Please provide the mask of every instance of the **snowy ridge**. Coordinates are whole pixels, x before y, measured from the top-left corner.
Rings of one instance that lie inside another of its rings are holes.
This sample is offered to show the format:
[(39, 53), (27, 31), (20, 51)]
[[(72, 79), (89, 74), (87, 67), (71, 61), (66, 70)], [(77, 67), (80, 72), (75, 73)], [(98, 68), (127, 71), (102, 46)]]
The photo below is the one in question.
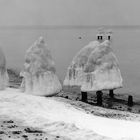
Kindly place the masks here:
[(120, 139), (125, 139), (140, 140), (139, 129), (140, 131), (140, 122), (135, 122), (122, 120), (118, 120), (100, 117), (95, 116), (90, 114), (86, 114), (84, 111), (75, 109), (75, 108), (70, 105), (70, 104), (55, 100), (54, 98), (48, 98), (29, 95), (24, 94), (19, 91), (15, 89), (8, 89), (0, 92), (0, 109), (1, 115), (7, 115), (11, 117), (19, 119), (23, 121), (24, 121), (25, 125), (29, 125), (35, 127), (39, 127), (43, 129), (45, 131), (49, 132), (51, 129), (56, 130), (58, 129), (58, 125), (54, 125), (53, 128), (46, 127), (48, 126), (46, 125), (52, 123), (63, 124), (61, 123), (72, 125), (70, 126), (75, 125), (75, 127), (70, 127), (79, 129), (79, 132), (78, 130), (76, 131), (72, 129), (70, 133), (64, 132), (66, 133), (59, 131), (55, 131), (61, 135), (66, 136), (67, 136), (72, 139), (75, 140), (79, 138), (84, 140), (85, 138), (91, 140), (95, 138), (95, 133), (102, 137), (102, 139), (115, 139), (113, 140)]

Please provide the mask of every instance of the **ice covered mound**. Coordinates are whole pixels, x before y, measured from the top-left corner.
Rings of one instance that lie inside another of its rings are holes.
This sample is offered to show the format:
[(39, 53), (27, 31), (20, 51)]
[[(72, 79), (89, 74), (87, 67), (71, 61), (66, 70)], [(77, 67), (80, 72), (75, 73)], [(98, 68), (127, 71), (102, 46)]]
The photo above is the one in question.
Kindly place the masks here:
[(6, 66), (6, 59), (4, 54), (2, 50), (0, 48), (0, 90), (4, 90), (8, 85), (9, 79)]
[(55, 65), (50, 52), (47, 47), (42, 37), (41, 37), (27, 50), (25, 58), (24, 70), (21, 72), (21, 76), (24, 76), (21, 86), (25, 91), (25, 92), (36, 95), (40, 95), (49, 96), (54, 95), (60, 92), (62, 88), (59, 80), (55, 73)]
[(65, 79), (63, 84), (67, 86), (81, 86), (81, 90), (84, 91), (91, 91), (106, 90), (110, 90), (122, 87), (122, 79), (121, 74), (119, 68), (117, 59), (111, 47), (111, 34), (110, 32), (104, 33), (105, 32), (98, 34), (97, 41), (90, 42), (90, 43), (79, 51), (73, 59), (72, 62), (68, 68)]
[(80, 86), (82, 84), (83, 74), (84, 69), (86, 64), (88, 60), (88, 58), (91, 53), (95, 48), (99, 46), (99, 42), (98, 41), (94, 41), (92, 42), (91, 42), (86, 46), (79, 51), (73, 59), (72, 62), (68, 68), (65, 78), (65, 79), (63, 84), (67, 86), (71, 86), (75, 85)]
[(84, 68), (84, 76), (81, 88), (82, 91), (91, 91), (106, 90), (114, 89), (122, 87), (122, 79), (121, 74), (119, 68), (117, 59), (112, 50), (110, 43), (110, 41), (106, 40), (102, 43), (91, 52), (88, 58), (88, 60)]

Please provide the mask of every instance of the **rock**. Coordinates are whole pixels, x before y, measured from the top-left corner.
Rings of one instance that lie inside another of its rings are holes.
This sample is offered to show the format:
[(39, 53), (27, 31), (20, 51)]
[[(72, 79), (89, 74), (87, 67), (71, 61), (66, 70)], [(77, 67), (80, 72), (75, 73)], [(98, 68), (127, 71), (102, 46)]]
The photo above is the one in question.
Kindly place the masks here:
[(83, 72), (86, 64), (88, 60), (88, 58), (92, 51), (98, 46), (99, 46), (99, 42), (98, 41), (95, 41), (91, 42), (86, 46), (79, 51), (73, 59), (72, 62), (68, 68), (63, 85), (68, 86), (81, 86), (83, 77)]
[(21, 86), (24, 92), (25, 91), (27, 93), (36, 95), (51, 96), (56, 94), (60, 92), (62, 88), (62, 87), (58, 78), (55, 73), (55, 65), (50, 52), (47, 47), (42, 37), (41, 37), (27, 50), (25, 58), (24, 70), (21, 72), (21, 76), (23, 76), (23, 80)]
[(2, 50), (0, 48), (0, 90), (2, 90), (6, 89), (7, 85), (8, 87), (9, 79), (6, 66), (6, 59), (4, 54)]
[(110, 41), (106, 40), (102, 43), (92, 51), (93, 52), (89, 55), (88, 60), (84, 68), (84, 79), (81, 86), (81, 90), (84, 91), (92, 91), (107, 90), (121, 88), (122, 86), (122, 79), (121, 74), (119, 68), (117, 59), (112, 50), (110, 43)]

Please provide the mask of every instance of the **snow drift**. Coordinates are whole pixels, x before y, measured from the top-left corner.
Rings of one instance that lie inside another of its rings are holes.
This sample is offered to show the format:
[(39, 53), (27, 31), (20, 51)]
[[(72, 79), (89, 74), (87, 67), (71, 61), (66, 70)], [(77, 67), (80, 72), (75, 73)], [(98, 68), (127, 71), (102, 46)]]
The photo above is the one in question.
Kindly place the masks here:
[(60, 92), (62, 88), (58, 78), (55, 73), (55, 65), (50, 52), (47, 47), (42, 37), (41, 37), (27, 50), (25, 58), (24, 70), (21, 72), (21, 76), (24, 76), (21, 86), (25, 92), (29, 93), (30, 94), (38, 95), (51, 96)]
[(1, 91), (0, 96), (0, 115), (8, 116), (14, 119), (16, 119), (21, 120), (24, 124), (26, 126), (38, 127), (51, 134), (54, 135), (66, 136), (68, 139), (75, 140), (81, 139), (82, 140), (91, 140), (95, 139), (112, 140), (140, 140), (139, 129), (140, 131), (140, 122), (135, 121), (137, 122), (122, 120), (118, 120), (101, 117), (95, 116), (91, 114), (88, 114), (82, 110), (78, 108), (74, 108), (73, 106), (68, 103), (62, 102), (60, 99), (59, 102), (56, 98), (50, 97), (52, 98), (39, 97), (31, 95), (28, 95), (21, 92), (16, 89), (10, 89), (9, 87), (9, 89)]

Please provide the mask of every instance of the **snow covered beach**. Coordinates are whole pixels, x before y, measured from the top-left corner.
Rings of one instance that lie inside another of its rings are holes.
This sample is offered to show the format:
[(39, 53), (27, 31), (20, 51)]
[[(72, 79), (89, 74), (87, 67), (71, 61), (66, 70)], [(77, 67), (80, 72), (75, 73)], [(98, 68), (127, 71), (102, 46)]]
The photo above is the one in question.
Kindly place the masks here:
[(138, 121), (134, 121), (118, 120), (100, 117), (90, 114), (88, 114), (81, 109), (76, 108), (71, 105), (68, 103), (63, 102), (54, 98), (48, 98), (30, 95), (23, 94), (23, 93), (16, 89), (10, 89), (10, 88), (4, 91), (1, 91), (0, 98), (0, 114), (15, 119), (22, 121), (25, 126), (37, 127), (46, 132), (49, 134), (54, 135), (62, 136), (72, 140), (79, 139), (87, 140), (96, 139), (118, 139), (116, 140), (123, 139), (131, 139), (135, 140), (140, 139), (139, 131), (140, 129), (140, 122)]
[[(9, 88), (10, 85), (4, 84), (0, 93), (0, 118), (2, 118), (1, 123), (1, 139), (21, 139), (21, 137), (27, 139), (35, 139), (28, 133), (39, 133), (41, 139), (53, 139), (88, 140), (98, 139), (126, 140), (130, 139), (135, 140), (140, 139), (139, 131), (140, 129), (140, 114), (133, 114), (126, 112), (122, 112), (115, 110), (111, 111), (100, 107), (97, 108), (78, 101), (77, 102), (62, 98), (60, 94), (65, 94), (62, 90), (63, 88), (56, 73), (55, 65), (50, 52), (43, 38), (41, 37), (26, 50), (24, 67), (20, 74), (22, 82), (19, 89)], [(72, 61), (72, 65), (68, 69), (64, 82), (64, 86), (74, 86), (78, 84), (81, 87), (80, 92), (91, 92), (92, 96), (94, 92), (102, 94), (102, 90), (108, 90), (109, 92), (122, 87), (122, 79), (117, 60), (110, 45), (111, 41), (108, 37), (110, 38), (106, 32), (98, 35), (105, 39), (96, 41), (88, 46), (76, 57), (78, 61)], [(8, 83), (7, 67), (5, 61), (2, 61), (4, 71), (1, 75), (1, 83)], [(107, 119), (107, 112), (113, 115)], [(14, 124), (7, 127), (7, 124), (12, 122)], [(88, 55), (91, 51), (88, 49), (93, 49), (92, 53)], [(13, 127), (17, 129), (14, 132)], [(102, 102), (99, 106), (103, 106)], [(5, 120), (2, 119), (6, 116)], [(78, 82), (72, 82), (73, 80)], [(88, 108), (88, 111), (84, 108)], [(26, 132), (26, 138), (24, 137)], [(15, 135), (19, 135), (16, 138)], [(50, 97), (51, 96), (57, 96), (55, 97)]]

